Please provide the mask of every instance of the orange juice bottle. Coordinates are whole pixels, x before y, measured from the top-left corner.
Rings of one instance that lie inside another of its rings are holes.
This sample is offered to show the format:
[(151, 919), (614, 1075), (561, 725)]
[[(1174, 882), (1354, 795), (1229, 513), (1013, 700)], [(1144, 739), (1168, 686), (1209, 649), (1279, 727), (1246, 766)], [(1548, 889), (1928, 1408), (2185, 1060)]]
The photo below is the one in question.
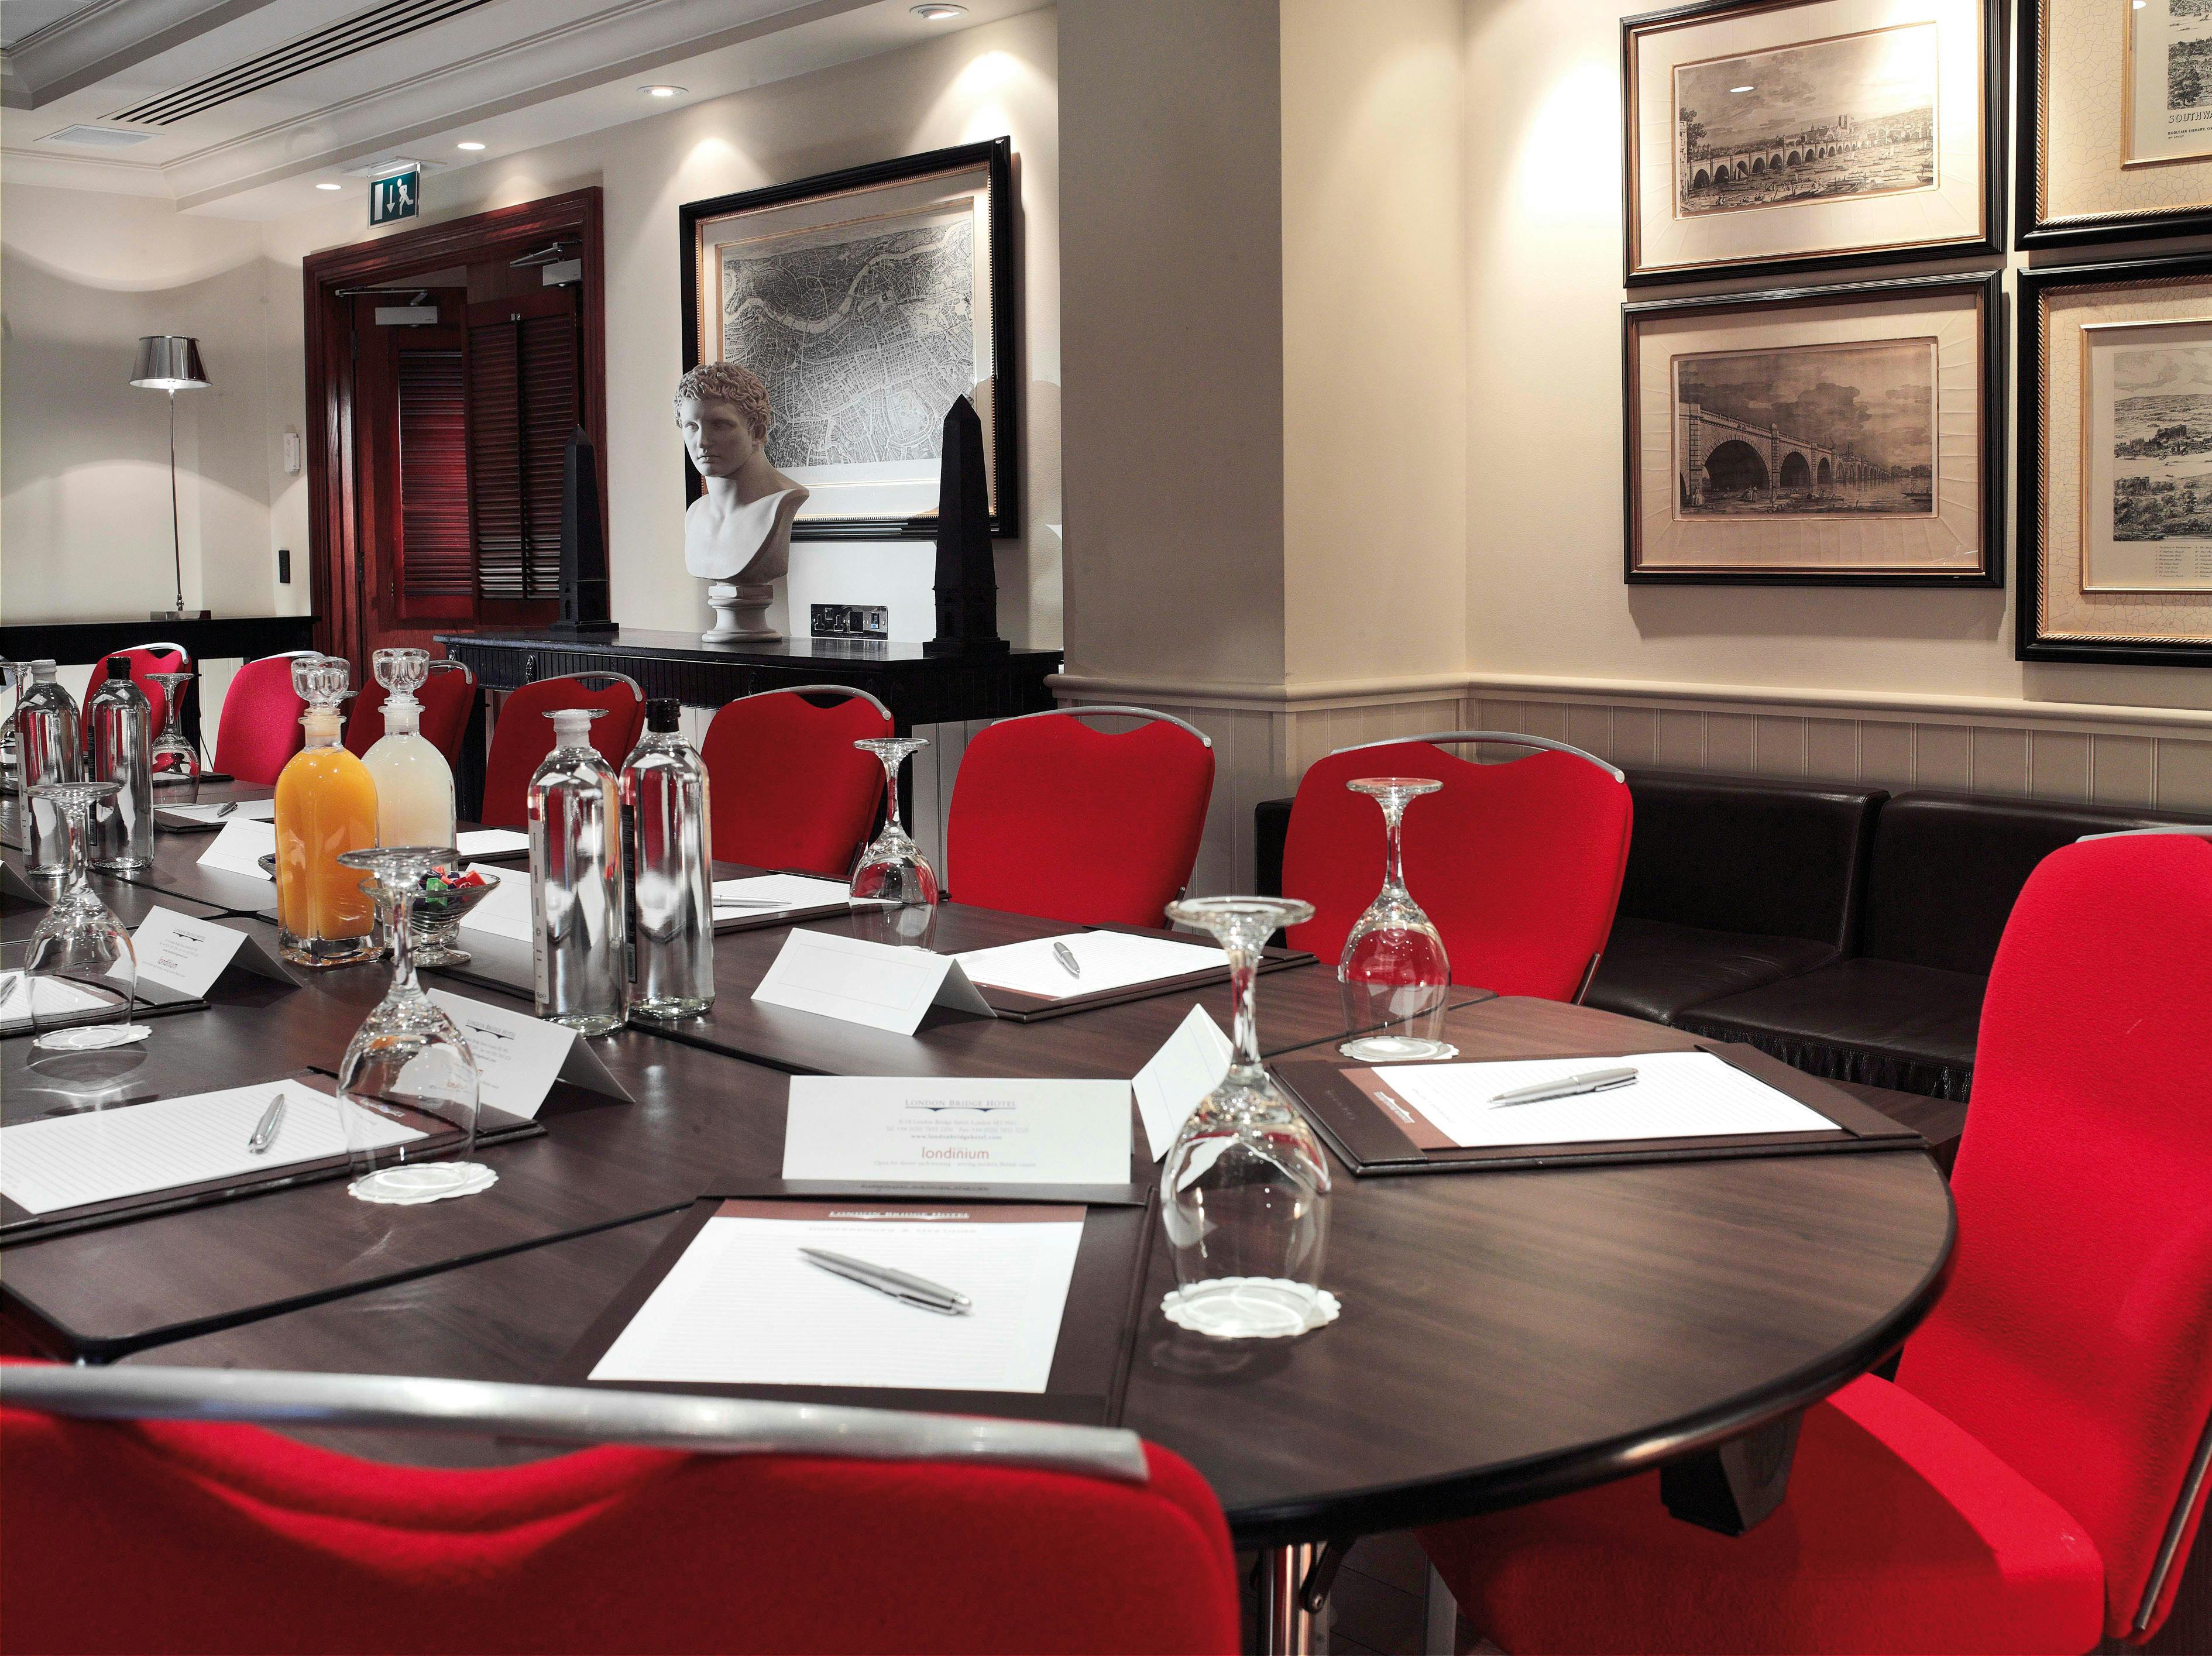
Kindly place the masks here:
[(347, 692), (349, 665), (343, 658), (300, 657), (293, 664), (295, 688), (309, 704), (305, 716), (306, 746), (288, 762), (278, 779), (275, 793), (276, 878), (281, 951), (285, 960), (314, 968), (345, 965), (374, 958), (379, 952), (371, 901), (361, 889), (365, 875), (337, 861), (341, 853), (377, 845), (378, 809), (374, 782), (365, 765), (343, 745), (341, 704)]

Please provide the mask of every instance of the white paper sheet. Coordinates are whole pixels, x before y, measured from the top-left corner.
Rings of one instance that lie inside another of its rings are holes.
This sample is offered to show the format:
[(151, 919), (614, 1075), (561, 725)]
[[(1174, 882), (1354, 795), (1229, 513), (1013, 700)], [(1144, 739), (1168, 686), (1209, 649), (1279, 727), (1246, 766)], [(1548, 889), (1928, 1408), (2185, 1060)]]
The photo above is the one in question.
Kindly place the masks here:
[[(1081, 931), (957, 955), (971, 981), (1026, 995), (1057, 998), (1104, 992), (1226, 967), (1226, 956), (1220, 948), (1107, 931)], [(1054, 943), (1063, 943), (1076, 955), (1081, 976), (1071, 974), (1053, 950)]]
[(155, 810), (159, 812), (190, 821), (204, 822), (227, 822), (235, 820), (273, 822), (275, 806), (273, 798), (220, 802), (201, 804), (163, 804), (157, 797)]
[[(278, 1082), (32, 1121), (0, 1129), (0, 1192), (34, 1215), (224, 1179), (345, 1154), (348, 1147), (337, 1100), (295, 1082)], [(369, 1112), (358, 1113), (364, 1148), (394, 1145), (426, 1136)], [(273, 1096), (283, 1093), (287, 1109), (276, 1140), (264, 1154), (250, 1155), (246, 1146)]]
[(751, 997), (756, 1000), (903, 1034), (912, 1034), (932, 1005), (942, 1004), (992, 1017), (997, 1016), (968, 980), (954, 956), (803, 929), (793, 930)]
[(295, 981), (282, 963), (248, 933), (210, 921), (193, 919), (159, 905), (153, 907), (132, 934), (139, 980), (156, 983), (186, 995), (204, 997), (234, 960), (243, 968), (283, 983)]
[[(592, 1380), (1038, 1392), (1045, 1391), (1082, 1232), (1081, 1207), (969, 1209), (966, 1217), (816, 1218), (750, 1216), (754, 1210), (781, 1205), (806, 1212), (866, 1213), (865, 1207), (729, 1203), (749, 1216), (712, 1217), (592, 1370)], [(950, 1317), (905, 1304), (805, 1262), (797, 1250), (809, 1246), (900, 1270), (969, 1295), (973, 1314)]]
[(197, 860), (201, 865), (266, 882), (272, 881), (274, 877), (262, 869), (258, 859), (274, 853), (276, 848), (273, 822), (230, 819)]
[(478, 1065), (480, 1103), (514, 1116), (535, 1119), (556, 1080), (566, 1079), (572, 1084), (625, 1101), (635, 1101), (574, 1029), (514, 1010), (433, 988), (428, 998), (460, 1026)]
[(526, 869), (501, 869), (471, 864), (467, 871), (481, 873), (487, 881), (495, 883), (495, 889), (462, 918), (460, 931), (477, 931), (527, 943), (533, 941), (531, 877)]
[(1233, 1046), (1202, 1006), (1194, 1006), (1171, 1037), (1133, 1077), (1135, 1096), (1153, 1160), (1164, 1158), (1194, 1109), (1225, 1078), (1233, 1054)]
[(64, 980), (48, 977), (36, 981), (27, 980), (20, 968), (0, 972), (0, 1030), (13, 1032), (30, 1028), (34, 1004), (40, 1012), (63, 1017), (118, 1004)]
[(456, 837), (457, 854), (466, 857), (499, 857), (526, 852), (529, 846), (528, 836), (522, 832), (504, 828), (487, 828), (459, 832)]
[[(1835, 1131), (1836, 1123), (1708, 1052), (1672, 1052), (1592, 1058), (1377, 1066), (1375, 1074), (1458, 1145), (1474, 1147)], [(1501, 1092), (1622, 1065), (1638, 1069), (1639, 1080), (1625, 1089), (1499, 1108), (1489, 1101)]]
[(717, 880), (713, 883), (714, 898), (744, 900), (741, 906), (716, 908), (717, 919), (763, 917), (793, 909), (847, 904), (849, 895), (848, 888), (842, 883), (789, 874), (772, 874), (762, 876)]
[(923, 1182), (1124, 1185), (1130, 1180), (1130, 1085), (1121, 1081), (802, 1077), (791, 1078), (782, 1172), (787, 1180)]

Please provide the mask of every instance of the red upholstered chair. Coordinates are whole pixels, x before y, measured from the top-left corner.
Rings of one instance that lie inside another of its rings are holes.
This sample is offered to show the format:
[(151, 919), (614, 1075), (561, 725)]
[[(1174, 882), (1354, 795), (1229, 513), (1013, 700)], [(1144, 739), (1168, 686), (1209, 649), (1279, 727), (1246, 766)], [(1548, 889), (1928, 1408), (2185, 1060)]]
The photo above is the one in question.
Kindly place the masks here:
[(555, 731), (547, 713), (565, 707), (597, 707), (607, 710), (607, 716), (592, 722), (592, 743), (618, 770), (635, 743), (643, 718), (643, 692), (635, 681), (620, 673), (595, 671), (535, 681), (510, 692), (500, 707), (487, 758), (481, 819), (485, 826), (521, 828), (526, 825), (526, 792), (533, 773), (552, 749)]
[[(1404, 817), (1402, 840), (1407, 886), (1443, 934), (1455, 980), (1512, 995), (1579, 1000), (1610, 931), (1629, 851), (1633, 806), (1622, 772), (1581, 749), (1544, 738), (1503, 732), (1449, 732), (1339, 749), (1309, 767), (1298, 784), (1285, 839), (1282, 877), (1283, 893), (1314, 903), (1315, 919), (1289, 931), (1289, 942), (1333, 966), (1352, 927), (1383, 882), (1384, 826), (1375, 800), (1346, 790), (1351, 779), (1393, 774), (1437, 779), (1443, 790), (1413, 801)], [(1528, 756), (1494, 765), (1474, 762), (1443, 750), (1443, 743), (1515, 745), (1539, 749)]]
[(181, 645), (163, 642), (146, 645), (113, 652), (129, 658), (131, 677), (149, 700), (151, 732), (159, 734), (166, 717), (167, 698), (161, 686), (151, 681), (149, 674), (191, 671), (193, 664), (188, 651)]
[[(1126, 1431), (834, 1408), (813, 1422), (795, 1404), (365, 1376), (0, 1364), (4, 1646), (11, 1651), (1234, 1652), (1238, 1641), (1237, 1586), (1228, 1532), (1211, 1490), (1185, 1462)], [(653, 1443), (656, 1448), (600, 1447), (521, 1466), (457, 1471), (368, 1462), (276, 1435), (239, 1419), (511, 1432), (537, 1439)]]
[(286, 763), (304, 744), (304, 702), (293, 688), (290, 666), (295, 657), (315, 652), (293, 652), (247, 662), (234, 674), (227, 690), (217, 733), (213, 768), (241, 782), (273, 786)]
[[(1179, 719), (1137, 707), (1078, 706), (998, 721), (969, 742), (959, 768), (946, 825), (946, 875), (961, 902), (1079, 924), (1164, 925), (1164, 910), (1186, 887), (1195, 860), (1212, 794), (1216, 761), (1209, 737)], [(1123, 732), (1106, 733), (1081, 722), (1091, 716), (1133, 717), (1147, 722)]]
[(893, 736), (895, 721), (884, 704), (862, 690), (823, 684), (763, 692), (732, 701), (716, 712), (701, 749), (709, 775), (714, 857), (722, 860), (843, 878), (850, 873), (859, 848), (872, 831), (884, 791), (882, 764), (872, 755), (855, 749), (854, 741)]
[[(430, 674), (419, 693), (423, 709), (419, 732), (439, 749), (450, 766), (457, 764), (475, 701), (477, 677), (463, 663), (438, 659), (430, 663)], [(383, 685), (372, 676), (352, 701), (344, 735), (345, 746), (357, 755), (364, 755), (385, 733), (383, 710), (387, 694)]]
[(2142, 1642), (2168, 1614), (2203, 1507), (2212, 1437), (2212, 842), (2162, 834), (2075, 845), (2046, 858), (2021, 891), (2003, 936), (1982, 1014), (1972, 1103), (1953, 1178), (1959, 1240), (1946, 1294), (1905, 1347), (1895, 1384), (1865, 1376), (1806, 1413), (1785, 1501), (1765, 1522), (1732, 1539), (1671, 1520), (1662, 1508), (1655, 1474), (1425, 1532), (1422, 1541), (1471, 1622), (1510, 1651), (2083, 1652), (2106, 1636)]

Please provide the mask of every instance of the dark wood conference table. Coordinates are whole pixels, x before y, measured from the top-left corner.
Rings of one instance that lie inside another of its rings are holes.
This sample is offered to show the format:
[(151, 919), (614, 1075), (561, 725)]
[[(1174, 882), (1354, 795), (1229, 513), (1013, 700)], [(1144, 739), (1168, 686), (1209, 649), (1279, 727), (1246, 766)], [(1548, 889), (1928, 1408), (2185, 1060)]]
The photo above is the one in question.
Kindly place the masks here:
[[(1300, 1649), (1316, 1631), (1298, 1589), (1331, 1568), (1322, 1545), (1545, 1497), (1765, 1435), (1896, 1349), (1940, 1293), (1954, 1228), (1948, 1188), (1926, 1155), (1891, 1151), (1360, 1180), (1337, 1168), (1325, 1279), (1344, 1307), (1336, 1324), (1294, 1342), (1216, 1343), (1175, 1328), (1157, 1310), (1173, 1278), (1168, 1249), (1153, 1247), (1121, 1422), (1188, 1458), (1212, 1483), (1241, 1546), (1265, 1550), (1262, 1644)], [(0, 1307), (18, 1331), (52, 1354), (102, 1361), (542, 1380), (702, 1193), (779, 1172), (789, 1072), (1131, 1077), (1197, 1000), (1225, 1019), (1226, 990), (1176, 992), (1023, 1024), (935, 1012), (911, 1038), (752, 1007), (747, 997), (782, 932), (774, 927), (718, 938), (716, 1010), (678, 1036), (626, 1030), (594, 1045), (635, 1105), (556, 1096), (540, 1136), (483, 1149), (501, 1180), (480, 1197), (411, 1209), (371, 1208), (328, 1182), (4, 1247), (0, 1253)], [(167, 1016), (114, 1084), (121, 1096), (197, 1090), (335, 1064), (359, 1018), (385, 990), (386, 967), (314, 974), (301, 989), (226, 979), (204, 1011)], [(1587, 1009), (1470, 992), (1447, 1018), (1465, 1058), (1599, 1055), (1694, 1046), (1680, 1032)], [(1346, 1028), (1332, 970), (1304, 964), (1261, 976), (1258, 1016), (1272, 1054), (1324, 1055)], [(483, 1464), (529, 1454), (514, 1445), (378, 1433), (323, 1437), (359, 1454), (440, 1464)], [(1054, 924), (946, 905), (933, 944), (961, 949), (1066, 929)], [(0, 1109), (11, 1122), (46, 1107), (27, 1040), (0, 1040)], [(181, 870), (208, 837), (166, 834), (138, 888), (198, 887)], [(526, 997), (429, 974), (440, 987), (526, 1008)], [(20, 939), (35, 916), (0, 918), (0, 936)], [(264, 920), (229, 921), (274, 942)]]

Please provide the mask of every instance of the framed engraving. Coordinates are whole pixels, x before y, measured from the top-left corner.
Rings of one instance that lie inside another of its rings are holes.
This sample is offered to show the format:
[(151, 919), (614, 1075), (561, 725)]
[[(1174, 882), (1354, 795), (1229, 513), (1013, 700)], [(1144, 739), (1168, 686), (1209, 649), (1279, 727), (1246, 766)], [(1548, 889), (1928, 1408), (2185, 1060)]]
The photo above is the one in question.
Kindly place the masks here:
[(1911, 279), (1625, 305), (1626, 578), (1632, 582), (1800, 585), (2001, 585), (2001, 276), (1980, 276)]
[(1993, 252), (2002, 248), (2000, 167), (2005, 11), (1999, 0), (1707, 0), (1623, 21), (1626, 281), (1631, 285), (1704, 277), (1808, 271), (1876, 262)]
[[(736, 361), (763, 382), (773, 409), (768, 456), (776, 469), (811, 491), (793, 526), (793, 538), (927, 538), (934, 535), (943, 419), (957, 397), (969, 397), (983, 425), (994, 536), (1018, 535), (1012, 161), (1010, 141), (1000, 138), (684, 205), (680, 209), (685, 368), (709, 361)], [(687, 488), (695, 498), (700, 484), (687, 465)]]
[(2016, 646), (2019, 658), (2116, 664), (2212, 665), (2212, 255), (2022, 273), (2020, 294), (2020, 580)]
[(2027, 71), (2018, 139), (2015, 239), (2021, 249), (2066, 247), (2212, 232), (2212, 0), (2021, 0), (2021, 58)]

